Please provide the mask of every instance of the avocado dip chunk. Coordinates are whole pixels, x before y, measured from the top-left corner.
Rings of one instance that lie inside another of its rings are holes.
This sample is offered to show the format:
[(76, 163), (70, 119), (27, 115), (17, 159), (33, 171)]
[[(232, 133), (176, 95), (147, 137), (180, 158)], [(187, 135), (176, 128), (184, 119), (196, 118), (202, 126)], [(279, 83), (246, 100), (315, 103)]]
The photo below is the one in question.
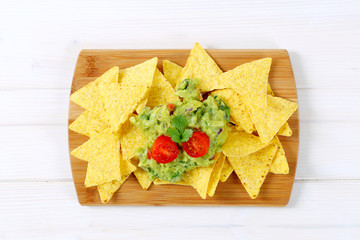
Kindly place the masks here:
[(147, 138), (148, 142), (146, 146), (137, 150), (139, 161), (138, 166), (147, 172), (151, 180), (157, 178), (161, 180), (172, 182), (177, 182), (183, 179), (183, 174), (193, 169), (200, 167), (207, 167), (214, 162), (214, 157), (217, 152), (221, 152), (221, 148), (225, 143), (228, 133), (227, 126), (230, 116), (230, 108), (218, 97), (209, 96), (204, 100), (197, 87), (199, 79), (184, 79), (178, 86), (176, 94), (180, 99), (175, 102), (152, 108), (146, 107), (140, 112), (138, 116), (130, 118), (130, 122), (139, 128)]

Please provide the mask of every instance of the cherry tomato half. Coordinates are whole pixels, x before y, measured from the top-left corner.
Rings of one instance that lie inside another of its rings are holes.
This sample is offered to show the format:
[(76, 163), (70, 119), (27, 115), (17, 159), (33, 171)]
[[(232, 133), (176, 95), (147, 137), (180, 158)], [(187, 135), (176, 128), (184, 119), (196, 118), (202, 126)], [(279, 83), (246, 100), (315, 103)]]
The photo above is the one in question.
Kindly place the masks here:
[(210, 140), (206, 133), (200, 131), (196, 131), (195, 133), (194, 131), (192, 136), (188, 141), (183, 143), (183, 147), (186, 153), (191, 157), (197, 158), (200, 157), (204, 156), (207, 152), (209, 148), (210, 142)]
[(154, 143), (152, 147), (152, 158), (158, 162), (163, 164), (168, 163), (176, 159), (179, 153), (179, 150), (176, 144), (172, 141), (170, 137), (162, 135), (157, 138)]

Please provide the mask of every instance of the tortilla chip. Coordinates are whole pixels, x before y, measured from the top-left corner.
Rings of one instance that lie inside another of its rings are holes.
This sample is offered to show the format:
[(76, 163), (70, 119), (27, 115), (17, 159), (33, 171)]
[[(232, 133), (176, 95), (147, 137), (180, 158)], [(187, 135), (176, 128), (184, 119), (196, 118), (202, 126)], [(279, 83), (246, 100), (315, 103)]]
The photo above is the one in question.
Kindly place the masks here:
[(222, 74), (222, 71), (215, 62), (206, 52), (197, 42), (191, 51), (190, 55), (187, 60), (186, 64), (182, 72), (181, 76), (178, 80), (177, 85), (183, 80), (189, 78), (195, 78), (200, 80), (197, 86), (201, 92), (207, 92), (216, 89), (222, 89), (226, 87), (222, 84), (218, 77)]
[(250, 154), (257, 151), (266, 146), (268, 145), (262, 142), (261, 142), (260, 138), (252, 134), (246, 133), (245, 131), (241, 131), (237, 130), (230, 126), (229, 129), (228, 136), (225, 143), (222, 148), (224, 154), (228, 157), (242, 157)]
[(111, 129), (107, 128), (102, 132), (92, 137), (87, 141), (72, 151), (71, 154), (72, 155), (82, 160), (87, 161), (98, 160), (104, 153), (109, 152), (115, 152), (120, 151), (120, 145), (118, 145), (119, 141), (119, 137), (116, 134), (112, 133)]
[(104, 183), (97, 186), (98, 190), (101, 200), (102, 203), (106, 203), (112, 198), (113, 194), (117, 191), (130, 175), (137, 168), (128, 161), (123, 158), (121, 158), (121, 164), (120, 162), (121, 168), (120, 170), (121, 174), (121, 180), (114, 180), (110, 182)]
[(149, 92), (152, 81), (149, 85), (149, 78), (153, 78), (157, 63), (158, 58), (154, 58), (142, 63), (126, 69), (120, 70), (119, 75), (119, 84), (122, 86), (126, 86), (128, 89), (131, 85), (131, 88), (135, 87), (142, 88), (144, 84), (148, 86), (149, 87), (146, 92), (146, 93), (142, 98), (139, 104), (136, 109), (137, 114), (138, 113), (146, 106), (147, 100), (149, 96)]
[(253, 107), (250, 111), (251, 118), (259, 135), (262, 142), (266, 143), (270, 142), (279, 130), (296, 110), (298, 106), (297, 103), (291, 102), (285, 99), (277, 97), (273, 97), (267, 94), (267, 107), (265, 108)]
[(101, 120), (106, 122), (106, 118), (102, 100), (100, 93), (99, 84), (102, 82), (114, 82), (114, 83), (118, 82), (119, 71), (119, 67), (115, 66), (106, 72), (94, 81), (91, 82), (77, 91), (73, 93), (70, 97), (71, 101), (92, 112), (99, 116)]
[[(103, 82), (99, 84), (101, 96), (104, 103), (106, 117), (111, 127), (114, 132), (118, 131), (121, 126), (129, 117), (144, 98), (147, 92), (151, 85), (153, 79), (153, 75), (151, 76), (152, 68), (147, 68), (148, 73), (145, 73), (148, 77), (147, 81), (142, 84), (131, 85), (131, 84), (122, 84), (115, 83)], [(152, 64), (156, 66), (157, 58), (156, 61), (152, 61)]]
[(267, 91), (268, 77), (272, 60), (271, 58), (266, 58), (258, 60), (252, 62), (241, 65), (232, 70), (228, 71), (224, 73), (219, 76), (219, 80), (224, 84), (226, 88), (231, 88), (243, 97), (243, 101), (247, 104), (248, 108), (250, 106), (266, 107), (267, 102), (266, 101)]
[(190, 186), (191, 184), (187, 182), (186, 182), (183, 180), (181, 180), (177, 182), (171, 182), (163, 180), (157, 179), (158, 178), (154, 179), (154, 184), (157, 185), (161, 185), (170, 184), (177, 185)]
[(288, 123), (286, 122), (279, 130), (277, 134), (277, 135), (286, 136), (288, 137), (292, 135), (292, 131)]
[[(134, 174), (142, 188), (145, 190), (147, 190), (150, 186), (152, 182), (147, 172), (142, 169), (143, 168), (137, 167), (135, 171), (134, 170)], [(134, 157), (131, 161), (133, 165), (138, 166), (138, 163), (139, 161), (137, 157)]]
[(111, 199), (114, 194), (121, 186), (126, 180), (130, 175), (126, 176), (126, 177), (119, 181), (120, 180), (114, 180), (110, 182), (99, 185), (97, 187), (101, 200), (101, 202), (106, 204)]
[(136, 86), (140, 89), (143, 85), (150, 86), (151, 86), (158, 60), (158, 59), (159, 58), (155, 57), (151, 59), (139, 64), (119, 71), (119, 76), (118, 83), (122, 86), (126, 86), (130, 85), (132, 86)]
[(69, 129), (73, 131), (87, 136), (92, 137), (96, 135), (104, 130), (109, 127), (106, 123), (100, 120), (97, 115), (91, 112), (86, 110), (74, 121), (69, 125)]
[(145, 97), (139, 105), (137, 106), (136, 111), (139, 115), (140, 113), (145, 107), (147, 103), (149, 96), (149, 91), (148, 91)]
[(231, 174), (233, 171), (233, 169), (227, 158), (226, 158), (224, 162), (224, 163), (221, 173), (220, 180), (221, 182), (225, 182)]
[(251, 198), (254, 199), (258, 196), (261, 187), (269, 171), (271, 163), (278, 148), (275, 142), (257, 152), (256, 152), (244, 157), (236, 158), (228, 157), (229, 161), (246, 190)]
[(271, 88), (271, 86), (268, 82), (267, 87), (267, 94), (272, 96), (276, 96), (275, 95)]
[(210, 178), (208, 185), (207, 194), (211, 197), (214, 195), (219, 181), (220, 179), (221, 172), (224, 164), (225, 158), (226, 158), (224, 154), (220, 153), (220, 155), (217, 160), (215, 164), (212, 172)]
[(110, 128), (109, 128), (95, 136), (73, 151), (72, 154), (77, 157), (88, 161), (88, 164), (85, 182), (85, 186), (89, 187), (98, 185), (115, 180), (121, 179), (120, 166), (121, 157), (120, 152), (120, 143), (118, 135), (112, 133)]
[(208, 167), (199, 167), (194, 169), (183, 175), (183, 180), (188, 183), (198, 192), (201, 197), (201, 198), (206, 199), (206, 196), (210, 178), (215, 165), (219, 158), (220, 154), (217, 154), (215, 158), (215, 162)]
[(125, 177), (125, 179), (133, 172), (137, 169), (137, 167), (133, 165), (130, 161), (131, 160), (128, 160), (122, 157), (121, 160), (121, 165), (120, 163), (121, 169), (120, 168), (121, 175), (121, 179), (122, 181)]
[[(284, 136), (288, 136), (288, 137), (292, 135), (292, 131), (288, 123), (286, 122), (279, 130), (277, 134), (278, 135)], [(267, 94), (272, 96), (275, 97), (275, 95), (272, 90), (270, 85), (268, 82), (267, 89)]]
[(120, 153), (111, 152), (111, 153), (104, 154), (99, 156), (99, 159), (95, 160), (89, 161), (87, 169), (86, 177), (85, 182), (85, 187), (90, 187), (100, 185), (109, 181), (121, 179), (120, 172)]
[(98, 191), (101, 199), (101, 202), (106, 204), (112, 197), (115, 192), (119, 189), (122, 184), (122, 182), (118, 180), (113, 180), (113, 181), (105, 183), (102, 184), (97, 186)]
[(289, 168), (286, 156), (285, 157), (285, 152), (279, 139), (277, 138), (279, 137), (275, 137), (277, 145), (278, 145), (278, 149), (273, 160), (269, 171), (275, 174), (288, 174), (289, 172)]
[(143, 147), (147, 144), (147, 140), (145, 136), (143, 135), (142, 131), (133, 124), (128, 119), (123, 125), (121, 128), (121, 134), (120, 138), (121, 148), (122, 154), (125, 159), (132, 159), (136, 155), (135, 153), (138, 149)]
[(150, 107), (151, 108), (169, 103), (175, 102), (179, 98), (175, 95), (175, 91), (170, 84), (163, 75), (158, 69), (155, 70), (154, 79), (152, 85), (150, 89), (149, 96), (146, 106)]
[(174, 89), (175, 89), (176, 86), (179, 79), (180, 79), (183, 68), (183, 67), (180, 66), (168, 60), (164, 60), (163, 63), (163, 70), (164, 76), (169, 82)]
[(246, 131), (241, 127), (242, 126), (238, 123), (230, 116), (230, 120), (231, 126), (232, 126), (236, 129), (242, 131)]
[(217, 90), (211, 93), (212, 96), (216, 96), (216, 95), (220, 97), (230, 109), (230, 113), (231, 117), (235, 120), (236, 125), (240, 125), (242, 129), (244, 129), (246, 132), (251, 133), (254, 131), (254, 126), (251, 120), (250, 116), (250, 112), (248, 108), (238, 93), (231, 89), (220, 89), (222, 90)]

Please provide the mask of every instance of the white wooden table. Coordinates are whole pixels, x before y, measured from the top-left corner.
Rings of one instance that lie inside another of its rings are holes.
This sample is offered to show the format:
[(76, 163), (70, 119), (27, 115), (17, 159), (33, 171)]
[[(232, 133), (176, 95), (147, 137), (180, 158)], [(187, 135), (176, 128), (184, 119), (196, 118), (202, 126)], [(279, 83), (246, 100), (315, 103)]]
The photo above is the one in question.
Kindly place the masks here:
[[(25, 1), (4, 1), (0, 2), (0, 239), (188, 239), (322, 239), (360, 239), (360, 2), (356, 0), (342, 1), (281, 1), (271, 2), (263, 0), (245, 2), (235, 1), (194, 1), (190, 0), (174, 1), (76, 1), (72, 0), (52, 1), (41, 0)], [(78, 204), (71, 175), (67, 143), (67, 118), (69, 95), (73, 71), (78, 53), (83, 48), (141, 49), (146, 48), (191, 48), (197, 40), (206, 48), (286, 48), (290, 54), (298, 90), (301, 127), (301, 136), (297, 175), (291, 199), (288, 207), (106, 207), (83, 207)]]

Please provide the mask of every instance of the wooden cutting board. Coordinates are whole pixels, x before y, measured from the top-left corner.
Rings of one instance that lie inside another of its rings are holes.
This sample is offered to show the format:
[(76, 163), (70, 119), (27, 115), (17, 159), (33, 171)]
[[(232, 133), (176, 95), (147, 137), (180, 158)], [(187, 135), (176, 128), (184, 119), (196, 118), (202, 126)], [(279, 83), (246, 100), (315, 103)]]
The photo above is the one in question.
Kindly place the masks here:
[[(172, 205), (213, 206), (218, 205), (229, 206), (233, 205), (242, 206), (248, 205), (255, 206), (283, 206), (288, 203), (293, 185), (297, 162), (299, 139), (299, 119), (297, 110), (288, 122), (293, 132), (291, 137), (278, 136), (285, 150), (291, 172), (287, 175), (277, 175), (269, 173), (261, 189), (259, 196), (252, 201), (234, 172), (225, 183), (219, 183), (214, 196), (203, 200), (193, 188), (188, 186), (166, 185), (152, 185), (147, 191), (143, 190), (133, 175), (124, 183), (107, 205)], [(71, 94), (101, 75), (110, 68), (116, 65), (123, 69), (143, 62), (153, 57), (159, 57), (158, 67), (162, 72), (162, 61), (166, 59), (184, 66), (191, 50), (82, 50), (79, 55), (74, 74)], [(286, 50), (224, 50), (211, 49), (207, 50), (223, 71), (228, 71), (244, 63), (270, 56), (273, 60), (270, 73), (269, 81), (276, 96), (282, 97), (292, 101), (297, 101), (296, 87), (290, 60)], [(78, 198), (81, 205), (102, 205), (96, 187), (84, 188), (84, 182), (86, 173), (87, 163), (70, 155), (73, 178)], [(89, 139), (89, 138), (69, 130), (69, 151), (71, 151)], [(69, 114), (69, 125), (85, 110), (70, 101)]]

